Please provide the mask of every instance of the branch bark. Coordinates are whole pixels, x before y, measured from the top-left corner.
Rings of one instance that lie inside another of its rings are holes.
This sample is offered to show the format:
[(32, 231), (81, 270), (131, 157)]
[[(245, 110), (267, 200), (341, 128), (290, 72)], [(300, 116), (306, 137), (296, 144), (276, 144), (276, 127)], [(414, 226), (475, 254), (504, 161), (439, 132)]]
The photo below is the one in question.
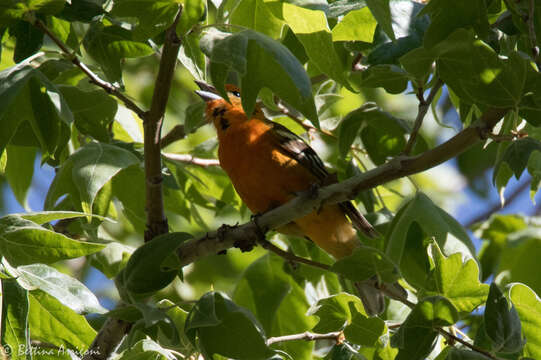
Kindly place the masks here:
[(343, 333), (339, 331), (333, 332), (322, 334), (307, 332), (296, 334), (274, 337), (267, 339), (267, 345), (271, 345), (275, 343), (281, 342), (302, 340), (307, 341), (322, 340), (326, 339), (327, 340), (334, 340), (338, 343), (343, 340)]
[(183, 154), (163, 153), (162, 155), (167, 159), (173, 161), (189, 164), (195, 165), (203, 167), (220, 166), (219, 160), (213, 159), (197, 158), (190, 154)]
[(382, 165), (339, 183), (320, 188), (315, 195), (313, 191), (308, 191), (285, 204), (262, 215), (257, 218), (257, 225), (253, 222), (249, 222), (240, 226), (230, 227), (207, 233), (204, 237), (191, 240), (182, 245), (176, 250), (182, 265), (187, 265), (202, 257), (214, 254), (228, 249), (246, 241), (255, 244), (261, 233), (284, 225), (295, 219), (306, 215), (320, 208), (322, 204), (328, 204), (337, 203), (352, 199), (361, 191), (375, 187), (396, 179), (424, 171), (442, 163), (458, 155), (484, 138), (486, 133), (490, 131), (509, 109), (492, 108), (487, 110), (475, 124), (457, 134), (446, 142), (422, 154), (415, 156), (400, 156)]
[(147, 222), (144, 237), (146, 242), (157, 236), (168, 232), (168, 225), (164, 210), (162, 183), (163, 182), (160, 145), (162, 127), (166, 106), (168, 100), (178, 53), (182, 42), (176, 32), (176, 27), (180, 19), (182, 12), (182, 6), (179, 11), (173, 23), (166, 32), (166, 39), (163, 47), (158, 74), (155, 86), (150, 109), (144, 120), (144, 161), (146, 185), (146, 212)]

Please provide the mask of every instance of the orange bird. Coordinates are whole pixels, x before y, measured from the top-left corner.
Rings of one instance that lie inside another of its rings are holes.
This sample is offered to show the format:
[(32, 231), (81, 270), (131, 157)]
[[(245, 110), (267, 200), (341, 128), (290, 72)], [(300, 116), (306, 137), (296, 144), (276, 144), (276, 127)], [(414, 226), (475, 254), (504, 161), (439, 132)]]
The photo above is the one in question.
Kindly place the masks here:
[[(196, 82), (203, 91), (195, 91), (206, 103), (206, 115), (216, 128), (219, 144), (218, 155), (221, 166), (230, 178), (238, 194), (250, 210), (255, 214), (264, 213), (287, 202), (312, 186), (328, 184), (331, 178), (322, 161), (312, 148), (299, 137), (283, 126), (265, 118), (261, 109), (257, 105), (252, 116), (247, 117), (242, 107), (238, 88), (232, 85), (226, 85), (229, 97), (229, 102), (220, 97), (212, 86), (200, 82)], [(360, 244), (355, 228), (360, 230), (370, 237), (376, 237), (377, 233), (367, 220), (361, 215), (350, 201), (337, 204), (327, 205), (276, 230), (281, 233), (309, 238), (321, 248), (338, 259), (350, 255)], [(373, 287), (374, 281), (370, 283), (356, 284), (368, 314), (379, 314), (384, 308), (383, 295)]]

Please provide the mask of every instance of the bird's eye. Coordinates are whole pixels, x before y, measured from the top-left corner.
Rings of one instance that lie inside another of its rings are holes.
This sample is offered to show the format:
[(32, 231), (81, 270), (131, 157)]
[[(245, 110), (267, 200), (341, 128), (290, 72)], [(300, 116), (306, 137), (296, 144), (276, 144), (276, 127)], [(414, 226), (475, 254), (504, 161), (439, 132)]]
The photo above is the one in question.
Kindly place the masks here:
[(239, 97), (240, 97), (240, 92), (238, 91), (233, 91), (231, 92), (234, 96)]

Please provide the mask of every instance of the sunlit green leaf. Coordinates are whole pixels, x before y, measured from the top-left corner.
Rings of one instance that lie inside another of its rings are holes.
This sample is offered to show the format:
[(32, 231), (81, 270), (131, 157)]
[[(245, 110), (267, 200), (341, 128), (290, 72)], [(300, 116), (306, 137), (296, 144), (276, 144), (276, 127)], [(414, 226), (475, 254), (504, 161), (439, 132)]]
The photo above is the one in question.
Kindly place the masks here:
[(8, 215), (0, 218), (0, 250), (4, 257), (14, 266), (34, 263), (38, 262), (45, 263), (52, 263), (60, 260), (74, 258), (87, 255), (98, 251), (102, 249), (105, 245), (94, 243), (75, 240), (71, 239), (64, 235), (42, 227), (37, 224), (18, 215)]
[(521, 323), (523, 335), (526, 341), (524, 348), (524, 355), (535, 359), (541, 357), (541, 334), (539, 331), (541, 324), (541, 301), (534, 291), (522, 284), (517, 284), (512, 285), (509, 291), (509, 296), (518, 314)]
[(28, 331), (28, 320), (29, 306), (28, 291), (20, 287), (16, 281), (4, 279), (0, 281), (1, 287), (1, 293), (0, 297), (2, 308), (1, 318), (2, 328), (0, 339), (3, 349), (13, 360), (26, 359), (30, 358), (24, 351), (20, 353), (19, 349), (28, 349), (30, 345), (30, 335)]
[(78, 313), (103, 313), (107, 311), (100, 305), (98, 300), (94, 294), (85, 286), (80, 282), (74, 278), (60, 272), (54, 268), (43, 264), (33, 264), (16, 267), (19, 276), (17, 279), (18, 283), (25, 288), (29, 290), (40, 289), (59, 300), (63, 304)]
[(463, 263), (462, 258), (462, 254), (458, 253), (453, 254), (447, 257), (444, 256), (437, 244), (433, 243), (428, 247), (429, 255), (434, 267), (429, 276), (427, 289), (422, 296), (438, 294), (444, 296), (452, 302), (459, 312), (468, 313), (472, 311), (477, 307), (484, 303), (488, 294), (488, 285), (480, 283), (479, 278), (479, 269), (475, 260), (470, 259)]
[(31, 334), (33, 339), (40, 340), (58, 346), (63, 346), (78, 351), (83, 351), (89, 348), (90, 344), (96, 335), (96, 331), (90, 326), (84, 316), (78, 314), (68, 307), (62, 304), (55, 298), (42, 291), (34, 290), (29, 293), (30, 303), (29, 323), (32, 330)]

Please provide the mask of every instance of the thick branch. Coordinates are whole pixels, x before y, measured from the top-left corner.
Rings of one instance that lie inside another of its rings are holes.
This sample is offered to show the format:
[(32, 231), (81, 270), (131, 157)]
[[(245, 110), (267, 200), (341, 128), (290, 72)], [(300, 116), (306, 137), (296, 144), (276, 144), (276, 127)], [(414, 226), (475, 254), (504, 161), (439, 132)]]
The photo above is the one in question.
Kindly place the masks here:
[(52, 33), (41, 20), (37, 19), (32, 24), (46, 34), (62, 51), (71, 61), (75, 65), (81, 69), (86, 75), (89, 78), (90, 82), (104, 89), (106, 92), (122, 101), (125, 105), (128, 108), (137, 114), (141, 119), (145, 120), (145, 111), (139, 107), (130, 99), (125, 95), (115, 86), (101, 79), (94, 73), (72, 53), (70, 51), (65, 44)]
[(181, 7), (173, 23), (166, 32), (166, 37), (162, 52), (158, 74), (156, 81), (150, 109), (144, 121), (144, 153), (146, 188), (146, 208), (147, 226), (145, 232), (145, 241), (149, 241), (156, 236), (168, 232), (168, 226), (164, 210), (162, 187), (163, 178), (161, 168), (161, 157), (160, 144), (161, 132), (167, 101), (168, 100), (177, 58), (181, 43), (181, 41), (176, 32), (176, 27), (180, 19), (182, 9)]
[(339, 331), (333, 332), (322, 334), (307, 332), (296, 334), (282, 336), (276, 337), (272, 337), (267, 340), (267, 345), (271, 345), (278, 342), (295, 341), (302, 340), (306, 341), (325, 340), (334, 340), (338, 343), (343, 340), (343, 333)]
[(178, 162), (195, 165), (203, 167), (220, 166), (219, 160), (215, 159), (211, 159), (199, 158), (193, 156), (189, 154), (181, 154), (163, 153), (162, 155), (167, 159), (173, 161)]
[(236, 242), (253, 240), (254, 244), (259, 237), (261, 229), (264, 231), (277, 228), (286, 224), (297, 218), (304, 216), (320, 208), (322, 204), (337, 203), (352, 199), (361, 191), (375, 187), (396, 179), (424, 171), (442, 163), (460, 154), (482, 139), (487, 132), (505, 115), (508, 109), (497, 109), (493, 108), (486, 111), (477, 123), (462, 131), (446, 142), (422, 154), (415, 156), (404, 156), (396, 158), (380, 166), (339, 183), (320, 188), (315, 196), (313, 191), (302, 194), (289, 202), (262, 215), (257, 218), (259, 228), (253, 222), (219, 231), (210, 232), (204, 237), (186, 242), (179, 247), (178, 254), (183, 265), (189, 264), (201, 257), (211, 255), (235, 246)]

